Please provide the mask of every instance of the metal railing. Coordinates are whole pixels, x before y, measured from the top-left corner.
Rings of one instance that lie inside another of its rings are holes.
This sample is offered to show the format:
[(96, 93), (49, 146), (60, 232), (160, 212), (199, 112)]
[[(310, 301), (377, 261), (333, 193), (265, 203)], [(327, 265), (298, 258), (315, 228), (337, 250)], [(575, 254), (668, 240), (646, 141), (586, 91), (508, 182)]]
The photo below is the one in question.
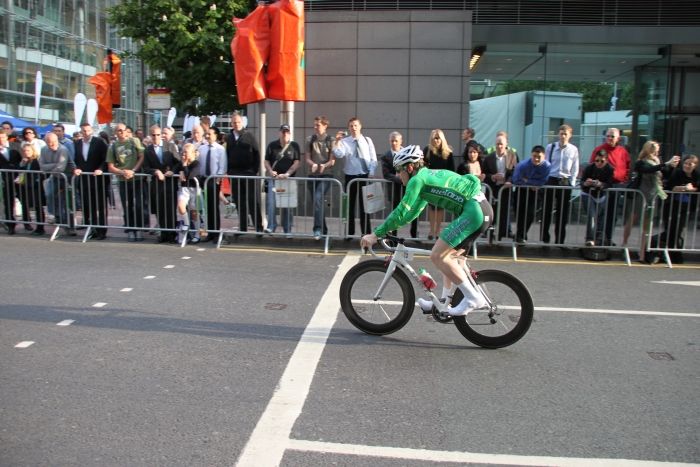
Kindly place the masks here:
[[(657, 200), (649, 209), (641, 191), (610, 187), (595, 199), (577, 188), (554, 186), (533, 187), (523, 186), (503, 186), (494, 198), (488, 186), (483, 185), (484, 193), (494, 205), (494, 221), (491, 230), (475, 242), (472, 254), (477, 255), (477, 247), (487, 244), (511, 247), (513, 260), (528, 246), (553, 246), (621, 251), (627, 263), (631, 264), (630, 251), (658, 252), (670, 267), (680, 252), (700, 252), (700, 238), (698, 234), (700, 194), (669, 192), (666, 200)], [(362, 185), (377, 184), (382, 187), (383, 201), (367, 218), (366, 232), (384, 221), (404, 194), (404, 187), (385, 179), (354, 179), (346, 187), (336, 178), (294, 177), (281, 182), (267, 177), (251, 176), (210, 176), (203, 181), (197, 208), (197, 223), (186, 226), (190, 237), (214, 240), (218, 247), (242, 235), (322, 240), (326, 254), (332, 239), (358, 240), (363, 233), (360, 220)], [(84, 230), (82, 241), (105, 238), (108, 230), (130, 232), (129, 240), (136, 241), (145, 238), (144, 233), (157, 234), (160, 241), (185, 244), (177, 223), (178, 190), (182, 187), (178, 176), (159, 178), (144, 174), (136, 174), (133, 180), (127, 182), (112, 174), (97, 175), (85, 172), (69, 180), (65, 175), (21, 170), (0, 170), (2, 216), (0, 222), (9, 225), (35, 225), (38, 231), (46, 229), (53, 242), (61, 232), (74, 236), (76, 230)], [(416, 241), (429, 241), (431, 215), (428, 207), (415, 221), (398, 229), (398, 235)], [(445, 212), (437, 232), (455, 218), (451, 213)], [(350, 192), (356, 193), (354, 219), (350, 218)], [(21, 213), (15, 217), (15, 204), (19, 204)]]

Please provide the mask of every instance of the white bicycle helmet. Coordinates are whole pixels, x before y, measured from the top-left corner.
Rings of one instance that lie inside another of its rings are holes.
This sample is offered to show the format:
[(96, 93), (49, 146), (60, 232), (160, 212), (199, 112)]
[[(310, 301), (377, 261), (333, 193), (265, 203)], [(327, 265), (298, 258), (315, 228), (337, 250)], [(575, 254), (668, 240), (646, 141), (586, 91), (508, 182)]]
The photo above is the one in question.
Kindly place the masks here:
[(418, 145), (408, 145), (400, 150), (393, 158), (393, 164), (394, 168), (398, 168), (406, 164), (410, 163), (414, 163), (419, 161), (423, 159), (423, 153), (421, 149)]

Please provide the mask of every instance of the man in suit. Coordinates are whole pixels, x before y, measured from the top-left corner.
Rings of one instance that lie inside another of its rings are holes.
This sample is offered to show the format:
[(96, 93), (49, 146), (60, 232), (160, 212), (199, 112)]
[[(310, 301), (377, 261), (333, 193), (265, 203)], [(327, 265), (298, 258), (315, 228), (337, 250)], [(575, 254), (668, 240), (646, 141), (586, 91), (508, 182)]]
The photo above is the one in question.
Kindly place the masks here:
[(106, 191), (109, 186), (109, 177), (104, 174), (106, 167), (107, 144), (100, 138), (93, 135), (93, 127), (88, 123), (82, 123), (81, 128), (81, 138), (75, 146), (75, 168), (73, 174), (77, 178), (76, 186), (80, 196), (83, 215), (83, 223), (92, 226), (97, 226), (89, 237), (98, 240), (106, 239)]
[[(3, 202), (5, 215), (4, 218), (9, 235), (14, 235), (16, 226), (14, 214), (15, 185), (14, 180), (19, 174), (15, 172), (0, 172), (3, 193)], [(18, 170), (22, 158), (20, 152), (10, 147), (8, 131), (4, 130), (0, 130), (0, 169), (9, 170)]]
[(157, 125), (152, 125), (150, 131), (152, 143), (145, 148), (143, 169), (145, 173), (152, 176), (151, 185), (151, 199), (156, 208), (156, 214), (160, 229), (174, 229), (172, 230), (162, 230), (158, 238), (158, 243), (176, 243), (175, 225), (176, 221), (176, 203), (178, 186), (176, 177), (173, 176), (175, 167), (178, 161), (169, 144), (162, 139), (162, 129)]
[[(260, 169), (260, 154), (259, 145), (254, 135), (250, 132), (244, 129), (242, 117), (239, 113), (234, 113), (231, 120), (232, 130), (228, 136), (226, 148), (227, 156), (227, 174), (235, 176), (258, 176)], [(244, 232), (248, 230), (248, 214), (252, 217), (256, 231), (262, 234), (262, 219), (257, 195), (259, 191), (258, 184), (255, 179), (246, 179), (232, 178), (231, 183), (232, 197), (239, 210), (239, 231)]]
[[(216, 127), (211, 127), (206, 130), (205, 141), (199, 147), (199, 160), (203, 167), (203, 175), (208, 178), (213, 175), (225, 176), (227, 169), (226, 150), (218, 141), (220, 130)], [(207, 201), (206, 210), (207, 231), (212, 232), (220, 230), (220, 224), (219, 198), (221, 178), (210, 178), (206, 184), (206, 197)], [(209, 234), (205, 241), (215, 241), (217, 237), (213, 234)]]
[[(509, 209), (510, 205), (511, 185), (511, 180), (514, 169), (518, 161), (517, 154), (508, 147), (508, 140), (505, 132), (498, 132), (496, 138), (494, 150), (488, 154), (484, 160), (484, 169), (485, 177), (484, 182), (490, 187), (492, 195), (492, 201), (494, 204), (494, 211), (498, 212), (497, 241), (509, 235), (510, 229)], [(500, 201), (498, 199), (500, 192)]]

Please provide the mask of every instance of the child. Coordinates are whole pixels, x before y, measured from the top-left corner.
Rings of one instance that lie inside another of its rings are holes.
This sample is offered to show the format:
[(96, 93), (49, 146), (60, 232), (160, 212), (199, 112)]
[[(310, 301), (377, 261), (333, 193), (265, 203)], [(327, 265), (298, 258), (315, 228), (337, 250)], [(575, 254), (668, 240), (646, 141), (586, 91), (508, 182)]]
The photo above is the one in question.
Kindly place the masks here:
[(187, 235), (190, 229), (194, 230), (193, 236), (189, 242), (195, 244), (200, 242), (199, 223), (199, 215), (197, 207), (197, 200), (201, 195), (200, 182), (202, 177), (200, 173), (200, 163), (198, 159), (198, 152), (194, 144), (187, 143), (183, 146), (181, 163), (176, 168), (180, 175), (181, 187), (178, 192), (177, 205), (177, 215), (178, 243), (184, 241), (182, 235)]

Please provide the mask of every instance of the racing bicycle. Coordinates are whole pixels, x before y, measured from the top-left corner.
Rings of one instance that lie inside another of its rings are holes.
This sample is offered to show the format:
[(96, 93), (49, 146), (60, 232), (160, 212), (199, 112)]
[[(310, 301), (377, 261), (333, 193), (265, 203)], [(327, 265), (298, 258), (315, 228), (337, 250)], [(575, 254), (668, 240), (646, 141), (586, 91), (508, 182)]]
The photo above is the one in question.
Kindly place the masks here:
[[(410, 279), (414, 280), (418, 286), (433, 303), (431, 314), (435, 321), (442, 323), (453, 322), (461, 334), (472, 343), (481, 347), (495, 349), (512, 345), (526, 334), (533, 320), (534, 305), (527, 287), (516, 277), (504, 271), (496, 270), (473, 270), (463, 254), (459, 260), (473, 286), (484, 295), (488, 306), (469, 312), (466, 316), (451, 316), (446, 313), (447, 303), (443, 303), (420, 279), (418, 274), (410, 264), (416, 255), (429, 256), (430, 250), (406, 247), (403, 238), (388, 236), (380, 240), (383, 248), (392, 254), (382, 259), (370, 248), (373, 259), (362, 261), (351, 268), (342, 280), (340, 290), (340, 301), (342, 309), (348, 320), (361, 331), (373, 335), (386, 335), (400, 330), (411, 318), (415, 306), (415, 291)], [(462, 299), (462, 292), (457, 288), (451, 302), (456, 306)]]

